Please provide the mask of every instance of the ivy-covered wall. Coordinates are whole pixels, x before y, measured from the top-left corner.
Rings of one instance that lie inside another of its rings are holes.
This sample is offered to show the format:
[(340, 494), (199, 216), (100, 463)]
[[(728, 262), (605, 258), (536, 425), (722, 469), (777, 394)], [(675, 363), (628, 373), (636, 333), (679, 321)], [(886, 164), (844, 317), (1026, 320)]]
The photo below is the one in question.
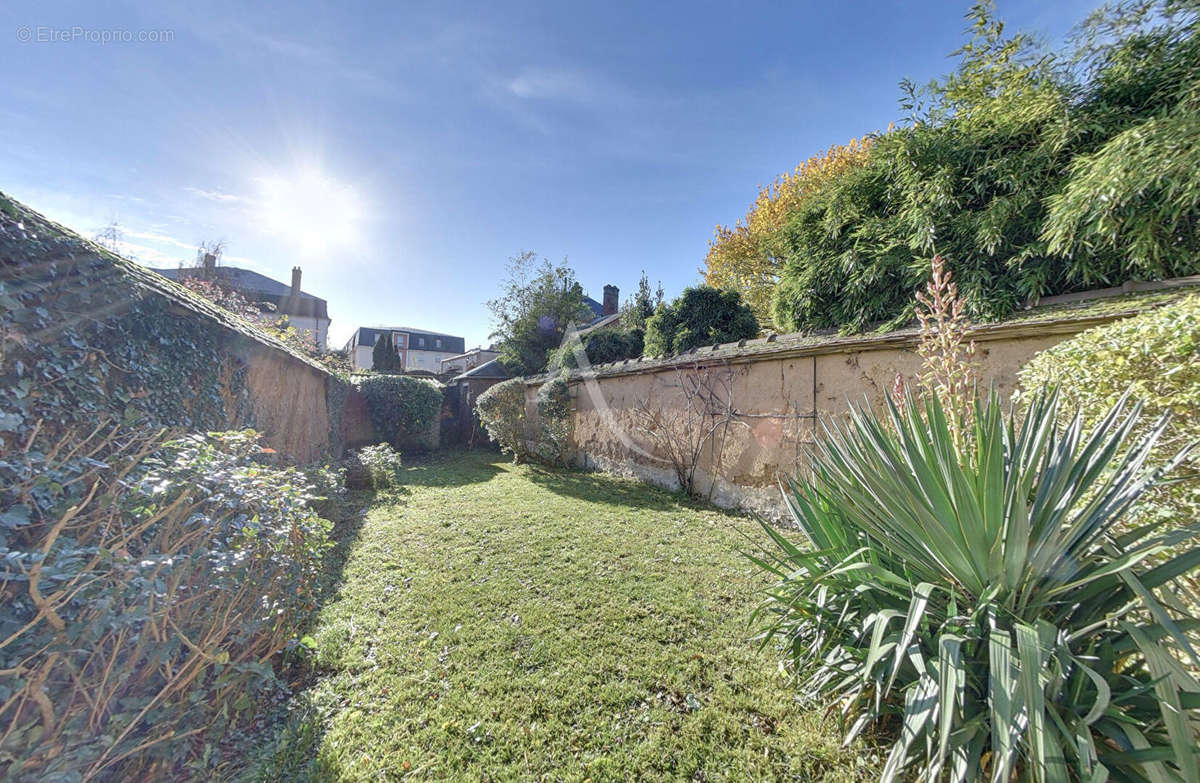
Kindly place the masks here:
[(262, 432), (268, 445), (290, 458), (303, 463), (339, 454), (346, 427), (361, 429), (361, 423), (343, 413), (349, 384), (240, 319), (157, 274), (102, 249), (0, 193), (0, 389), (0, 448), (21, 447), (35, 428), (55, 428), (113, 419), (204, 430), (252, 427)]

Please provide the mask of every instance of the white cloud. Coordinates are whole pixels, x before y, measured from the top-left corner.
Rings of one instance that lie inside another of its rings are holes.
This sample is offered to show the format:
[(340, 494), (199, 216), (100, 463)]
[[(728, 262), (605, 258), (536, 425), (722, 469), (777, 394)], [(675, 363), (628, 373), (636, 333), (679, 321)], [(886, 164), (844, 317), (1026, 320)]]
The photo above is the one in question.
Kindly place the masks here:
[(606, 79), (575, 70), (544, 68), (527, 68), (505, 83), (504, 88), (511, 95), (524, 100), (560, 100), (572, 102), (597, 102), (610, 103), (624, 98), (624, 92)]
[(209, 190), (187, 186), (184, 190), (204, 199), (220, 203), (240, 203), (250, 200), (242, 196), (213, 190)]
[(119, 231), (124, 239), (133, 239), (173, 247), (192, 252), (196, 251), (196, 244), (181, 241), (174, 237), (157, 231), (141, 231), (121, 226)]

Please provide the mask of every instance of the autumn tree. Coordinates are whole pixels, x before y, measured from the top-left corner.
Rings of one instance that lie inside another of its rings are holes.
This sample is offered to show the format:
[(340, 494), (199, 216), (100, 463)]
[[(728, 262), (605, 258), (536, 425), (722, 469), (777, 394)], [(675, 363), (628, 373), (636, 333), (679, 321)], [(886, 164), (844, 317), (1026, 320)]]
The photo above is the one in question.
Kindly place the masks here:
[(718, 225), (710, 242), (704, 272), (706, 284), (718, 288), (728, 288), (738, 291), (764, 327), (772, 323), (771, 310), (772, 294), (779, 277), (785, 250), (780, 239), (781, 230), (807, 197), (848, 170), (863, 163), (873, 140), (870, 136), (841, 145), (836, 145), (800, 164), (793, 172), (783, 174), (772, 183), (761, 188), (747, 215), (733, 227)]

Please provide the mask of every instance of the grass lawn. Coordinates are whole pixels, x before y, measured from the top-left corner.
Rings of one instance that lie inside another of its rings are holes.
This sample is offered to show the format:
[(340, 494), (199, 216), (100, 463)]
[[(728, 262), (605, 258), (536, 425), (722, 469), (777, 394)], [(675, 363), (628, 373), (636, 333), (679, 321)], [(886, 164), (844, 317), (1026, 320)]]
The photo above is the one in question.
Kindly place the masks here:
[(671, 494), (622, 479), (509, 464), (496, 454), (463, 452), (405, 469), (403, 492), (375, 498), (346, 552), (337, 591), (323, 608), (313, 632), (319, 674), (276, 739), (266, 747), (255, 774), (264, 780), (764, 780), (845, 781), (870, 779), (864, 749), (840, 750), (835, 721), (798, 703), (771, 650), (758, 652), (746, 625), (762, 582), (740, 551), (762, 536), (753, 520), (691, 504)]

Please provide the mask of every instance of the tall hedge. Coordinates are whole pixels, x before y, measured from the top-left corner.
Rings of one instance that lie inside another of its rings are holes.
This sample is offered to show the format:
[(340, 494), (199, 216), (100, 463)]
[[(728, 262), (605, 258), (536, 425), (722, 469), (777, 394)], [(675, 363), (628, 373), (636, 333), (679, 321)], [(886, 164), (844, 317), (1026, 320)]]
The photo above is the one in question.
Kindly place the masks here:
[[(589, 363), (595, 365), (640, 357), (643, 351), (645, 335), (644, 330), (638, 328), (626, 329), (609, 329), (596, 329), (582, 337), (583, 348)], [(562, 368), (576, 368), (578, 364), (573, 343), (565, 343), (550, 354), (549, 369), (553, 371)]]
[(924, 89), (909, 88), (904, 98), (911, 111), (898, 127), (875, 137), (864, 155), (828, 181), (816, 185), (791, 207), (777, 242), (783, 261), (771, 311), (777, 328), (787, 331), (828, 328), (856, 331), (881, 323), (891, 327), (912, 318), (913, 296), (925, 280), (929, 259), (937, 254), (946, 259), (973, 318), (986, 321), (1004, 317), (1032, 298), (1144, 280), (1200, 273), (1200, 182), (1193, 174), (1200, 163), (1200, 42), (1195, 4), (1168, 1), (1119, 4), (1083, 26), (1075, 53), (1047, 54), (1030, 35), (1008, 33), (984, 3), (970, 12), (971, 27), (954, 72)]
[(366, 399), (369, 415), (378, 436), (398, 449), (414, 449), (423, 450), (436, 447), (437, 428), (443, 396), (440, 386), (430, 380), (401, 375), (370, 375), (357, 380), (358, 387)]

